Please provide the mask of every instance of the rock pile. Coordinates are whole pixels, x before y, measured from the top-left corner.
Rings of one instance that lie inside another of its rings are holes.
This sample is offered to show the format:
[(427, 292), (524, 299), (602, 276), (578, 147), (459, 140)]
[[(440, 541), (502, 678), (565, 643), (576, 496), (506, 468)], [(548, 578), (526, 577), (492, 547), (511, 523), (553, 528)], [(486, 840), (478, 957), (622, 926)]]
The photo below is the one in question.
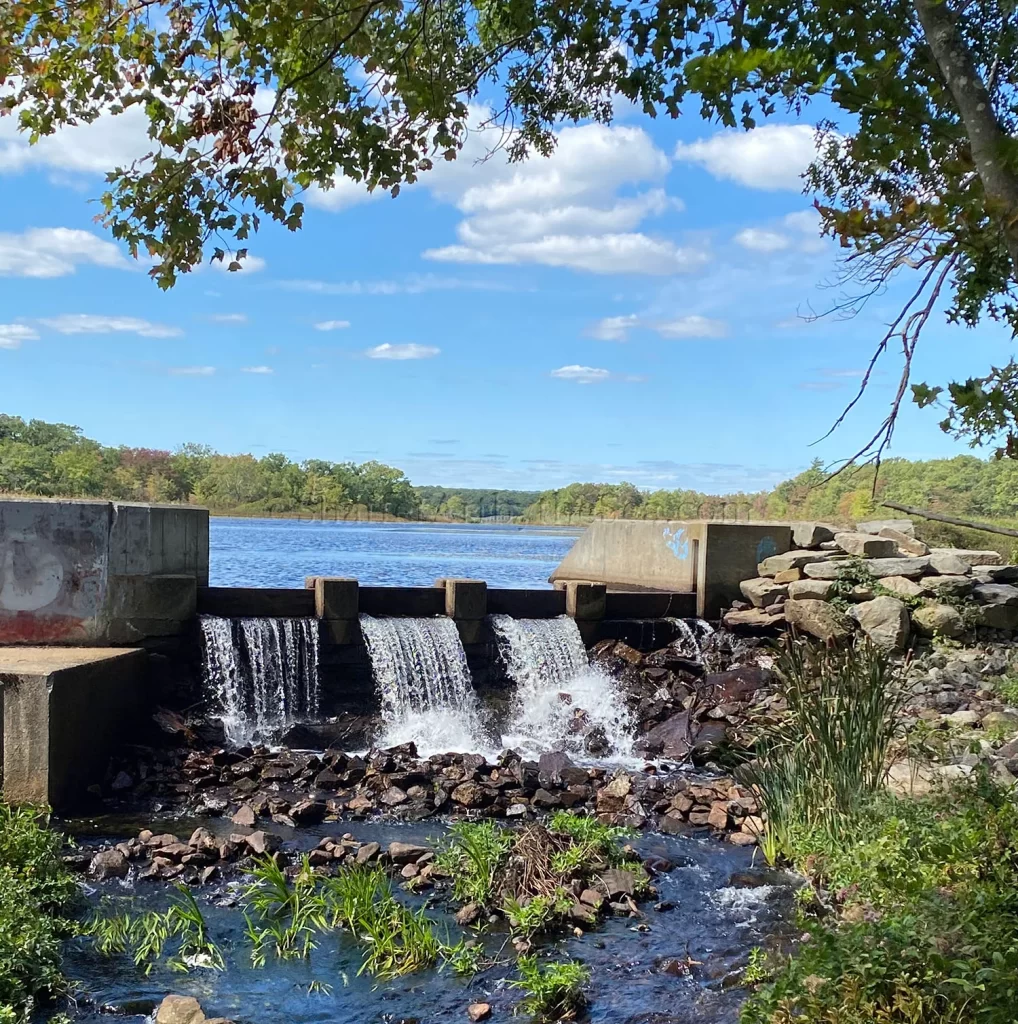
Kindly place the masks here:
[(728, 629), (768, 632), (788, 625), (826, 641), (838, 641), (860, 631), (885, 650), (904, 649), (912, 635), (955, 637), (974, 634), (986, 638), (1009, 638), (1018, 628), (1018, 565), (1007, 565), (998, 551), (937, 548), (932, 549), (916, 538), (911, 520), (861, 522), (852, 532), (821, 524), (802, 524), (792, 534), (798, 546), (783, 554), (773, 555), (757, 565), (759, 576), (741, 583), (743, 598), (722, 618)]

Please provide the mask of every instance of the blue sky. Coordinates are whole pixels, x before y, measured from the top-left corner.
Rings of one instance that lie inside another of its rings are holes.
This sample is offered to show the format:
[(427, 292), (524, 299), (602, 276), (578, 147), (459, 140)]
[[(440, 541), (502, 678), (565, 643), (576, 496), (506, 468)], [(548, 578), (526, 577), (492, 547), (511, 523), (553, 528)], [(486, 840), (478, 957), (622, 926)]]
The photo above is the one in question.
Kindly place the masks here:
[[(491, 139), (476, 132), (459, 162), (441, 166), (396, 198), (367, 195), (352, 182), (307, 197), (306, 227), (296, 235), (270, 226), (251, 241), (249, 269), (233, 275), (207, 265), (164, 294), (93, 221), (104, 168), (146, 152), (144, 129), (132, 114), (65, 131), (30, 150), (9, 117), (0, 121), (0, 411), (76, 424), (103, 443), (164, 448), (199, 440), (227, 453), (284, 451), (291, 459), (382, 460), (401, 467), (419, 484), (545, 488), (581, 479), (722, 491), (768, 487), (805, 467), (814, 456), (832, 460), (853, 451), (881, 420), (899, 369), (892, 358), (844, 429), (812, 448), (845, 404), (894, 307), (895, 292), (874, 300), (855, 320), (806, 323), (799, 314), (828, 307), (837, 297), (837, 248), (821, 238), (797, 178), (813, 151), (809, 122), (780, 121), (750, 133), (726, 132), (695, 117), (655, 121), (625, 112), (614, 125), (565, 128), (554, 156), (509, 167), (501, 155), (480, 163)], [(967, 331), (939, 320), (930, 329), (916, 357), (916, 378), (938, 382), (981, 373), (1008, 353), (1006, 335), (991, 324)], [(937, 413), (906, 408), (892, 454), (922, 459), (968, 451), (937, 430)]]

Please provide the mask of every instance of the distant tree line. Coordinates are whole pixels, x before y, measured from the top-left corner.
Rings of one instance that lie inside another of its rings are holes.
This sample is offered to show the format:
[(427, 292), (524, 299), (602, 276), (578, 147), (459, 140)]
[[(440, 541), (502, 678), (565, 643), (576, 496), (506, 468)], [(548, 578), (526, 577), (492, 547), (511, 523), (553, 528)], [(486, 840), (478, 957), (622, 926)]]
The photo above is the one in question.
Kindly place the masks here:
[(690, 489), (644, 491), (630, 483), (577, 483), (544, 492), (413, 486), (401, 470), (375, 461), (360, 464), (310, 459), (297, 464), (278, 452), (264, 456), (216, 454), (209, 446), (191, 443), (171, 450), (105, 446), (84, 436), (78, 427), (0, 414), (0, 492), (31, 495), (110, 498), (122, 500), (198, 502), (218, 512), (254, 515), (310, 515), (331, 518), (358, 518), (364, 515), (459, 521), (512, 518), (531, 523), (580, 524), (596, 518), (663, 519), (712, 518), (729, 520), (807, 518), (845, 522), (880, 514), (879, 501), (887, 500), (979, 519), (1018, 519), (1018, 460), (982, 460), (969, 455), (917, 462), (894, 458), (883, 462), (874, 490), (874, 470), (870, 465), (829, 479), (819, 461), (797, 476), (766, 492), (711, 495)]

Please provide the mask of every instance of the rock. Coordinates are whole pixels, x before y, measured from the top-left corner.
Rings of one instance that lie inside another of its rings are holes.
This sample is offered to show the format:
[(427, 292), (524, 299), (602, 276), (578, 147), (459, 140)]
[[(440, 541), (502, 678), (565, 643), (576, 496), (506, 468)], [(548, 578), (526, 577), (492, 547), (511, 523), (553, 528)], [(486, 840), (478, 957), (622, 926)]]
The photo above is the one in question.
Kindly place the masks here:
[(917, 579), (929, 571), (929, 556), (920, 557), (877, 558), (867, 561), (866, 566), (876, 577), (880, 579), (891, 576), (901, 576), (911, 579)]
[(474, 782), (464, 782), (453, 789), (450, 795), (451, 799), (462, 806), (470, 808), (484, 806), (490, 799), (490, 795), (478, 784)]
[(754, 607), (764, 608), (788, 596), (788, 587), (777, 583), (772, 579), (765, 577), (761, 577), (740, 582), (740, 589), (744, 597), (752, 603)]
[(927, 604), (912, 612), (912, 623), (919, 635), (926, 637), (932, 637), (938, 635), (952, 638), (962, 635), (965, 631), (964, 621), (959, 611), (950, 605), (942, 604)]
[(832, 581), (823, 580), (805, 579), (789, 585), (788, 590), (788, 597), (793, 600), (826, 600), (833, 583)]
[(290, 808), (289, 815), (298, 824), (305, 825), (318, 823), (325, 817), (325, 804), (310, 797), (293, 804)]
[(468, 1017), (471, 1022), (477, 1022), (485, 1020), (491, 1015), (491, 1005), (485, 1002), (471, 1003), (467, 1009), (467, 1013)]
[(837, 531), (834, 527), (818, 522), (800, 522), (792, 524), (792, 540), (795, 547), (800, 548), (813, 548), (827, 541), (833, 540)]
[(377, 858), (381, 851), (381, 847), (379, 843), (373, 841), (362, 844), (355, 855), (355, 863), (359, 865), (367, 864)]
[(661, 756), (682, 761), (688, 756), (692, 743), (690, 716), (689, 711), (682, 711), (672, 716), (664, 722), (656, 726), (638, 740), (636, 745), (639, 750), (655, 756)]
[(390, 786), (383, 792), (379, 798), (379, 802), (390, 807), (394, 807), (404, 803), (408, 800), (408, 796), (406, 792), (397, 786)]
[(758, 572), (761, 577), (774, 577), (777, 573), (793, 569), (801, 569), (808, 564), (824, 560), (826, 556), (817, 552), (801, 551), (791, 551), (786, 553), (770, 556), (758, 564)]
[[(769, 632), (784, 623), (784, 616), (782, 612), (782, 606), (775, 605), (766, 611), (762, 609), (737, 610), (727, 612), (723, 617), (723, 625), (731, 631), (754, 634), (762, 632)], [(771, 615), (770, 611), (777, 611), (779, 614)]]
[(728, 813), (726, 803), (718, 801), (713, 804), (708, 819), (708, 825), (718, 830), (723, 831), (728, 828)]
[(110, 787), (113, 792), (123, 792), (133, 787), (134, 783), (134, 778), (125, 771), (119, 771), (112, 781)]
[(911, 580), (901, 576), (890, 576), (880, 580), (882, 586), (896, 596), (911, 599), (919, 598), (926, 592), (923, 586)]
[(987, 566), (981, 567), (981, 571), (988, 575), (993, 583), (1014, 583), (1018, 582), (1018, 565), (1004, 565), (1002, 566)]
[(851, 613), (872, 642), (881, 649), (891, 651), (904, 649), (908, 639), (910, 624), (908, 609), (897, 597), (881, 596), (874, 599), (855, 606)]
[(893, 540), (862, 532), (855, 533), (837, 533), (834, 539), (836, 544), (847, 554), (869, 558), (879, 558), (895, 556), (897, 552), (896, 546)]
[(703, 721), (700, 726), (695, 737), (690, 753), (691, 758), (695, 764), (702, 764), (709, 760), (717, 750), (719, 746), (727, 740), (727, 727), (724, 721)]
[(1018, 607), (1001, 604), (999, 605), (987, 605), (979, 607), (979, 614), (982, 624), (990, 628), (1011, 631), (1018, 630)]
[(563, 772), (576, 767), (567, 754), (561, 751), (552, 751), (540, 755), (538, 763), (538, 775), (541, 786), (552, 787), (563, 785)]
[(1014, 730), (1018, 730), (1018, 714), (1013, 712), (999, 711), (992, 711), (983, 716), (982, 723), (984, 729)]
[(930, 549), (924, 542), (891, 527), (883, 527), (877, 535), (890, 539), (895, 542), (899, 552), (906, 555), (921, 556), (929, 554)]
[(156, 1010), (155, 1019), (155, 1024), (205, 1024), (207, 1019), (199, 1003), (195, 998), (176, 995), (167, 995)]
[(946, 548), (932, 548), (931, 555), (945, 554), (956, 556), (970, 566), (1000, 566), (1004, 564), (1003, 556), (995, 550), (981, 550)]
[(919, 797), (930, 793), (936, 781), (936, 773), (930, 766), (917, 761), (905, 760), (893, 763), (887, 771), (886, 784), (888, 790), (897, 795)]
[(832, 581), (839, 578), (845, 566), (845, 559), (828, 559), (823, 561), (812, 563), (804, 567), (803, 571), (806, 577), (811, 580), (821, 580)]
[(744, 700), (750, 697), (770, 682), (772, 674), (769, 669), (753, 664), (744, 664), (724, 672), (710, 673), (703, 678), (703, 692), (711, 694), (710, 699), (720, 704)]
[(823, 600), (789, 600), (785, 606), (785, 616), (789, 624), (824, 641), (844, 639), (853, 634), (852, 621), (843, 613)]
[(604, 896), (596, 890), (591, 888), (587, 888), (582, 891), (579, 898), (580, 902), (592, 907), (593, 909), (598, 910), (603, 906), (604, 900)]
[(802, 576), (801, 570), (797, 568), (792, 568), (776, 573), (773, 579), (776, 584), (786, 584), (800, 580)]
[(257, 821), (257, 816), (250, 804), (244, 803), (238, 809), (234, 815), (230, 819), (234, 824), (244, 827), (254, 827)]
[(942, 552), (933, 552), (928, 556), (931, 570), (937, 574), (944, 575), (964, 576), (970, 572), (970, 566), (963, 560), (955, 555)]
[(959, 728), (971, 728), (977, 725), (981, 722), (982, 718), (977, 711), (969, 709), (965, 709), (941, 716), (944, 721)]
[(531, 799), (531, 802), (534, 806), (548, 809), (553, 808), (559, 808), (563, 806), (563, 801), (560, 795), (542, 788), (538, 788)]
[(631, 871), (623, 869), (612, 868), (599, 873), (596, 880), (603, 887), (609, 899), (624, 895), (629, 897), (634, 894), (636, 886), (636, 875)]
[(980, 584), (973, 587), (972, 595), (978, 603), (984, 605), (1001, 605), (1012, 607), (1018, 606), (1018, 587), (1007, 584)]
[(475, 902), (471, 902), (466, 904), (457, 911), (455, 915), (456, 924), (462, 927), (467, 927), (475, 923), (480, 917), (482, 912), (482, 908), (480, 904)]
[(431, 851), (426, 847), (402, 842), (391, 842), (387, 849), (387, 854), (393, 863), (399, 865), (415, 862), (420, 858)]
[(276, 852), (281, 847), (281, 838), (277, 835), (260, 830), (242, 838), (253, 854), (260, 856)]
[(948, 597), (961, 597), (970, 593), (973, 589), (974, 581), (968, 576), (941, 575), (937, 576), (929, 576), (923, 579), (921, 585), (925, 593), (935, 596)]
[(885, 529), (893, 530), (910, 538), (914, 538), (915, 534), (914, 522), (910, 519), (887, 519), (862, 522), (857, 524), (856, 529), (859, 533), (879, 535)]
[(129, 872), (129, 863), (127, 857), (119, 850), (115, 848), (98, 852), (92, 857), (89, 867), (89, 874), (97, 880), (101, 881), (110, 878), (125, 878)]

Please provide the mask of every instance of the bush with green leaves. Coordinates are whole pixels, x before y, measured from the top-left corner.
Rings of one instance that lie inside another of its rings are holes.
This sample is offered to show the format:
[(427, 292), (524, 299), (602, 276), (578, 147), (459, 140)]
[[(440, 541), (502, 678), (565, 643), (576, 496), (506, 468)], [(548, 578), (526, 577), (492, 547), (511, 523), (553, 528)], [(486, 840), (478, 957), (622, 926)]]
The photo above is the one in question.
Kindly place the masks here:
[(510, 984), (522, 990), (527, 994), (520, 1004), (520, 1009), (539, 1020), (556, 1021), (574, 1018), (587, 1003), (582, 989), (590, 979), (590, 971), (581, 964), (571, 961), (541, 964), (535, 955), (520, 956), (517, 965), (521, 977)]
[(78, 887), (60, 860), (61, 837), (47, 827), (40, 811), (29, 808), (13, 808), (0, 802), (0, 1024), (25, 1024), (37, 1013), (39, 1006), (64, 992), (66, 985), (60, 969), (63, 940), (73, 932), (73, 925), (67, 916), (76, 897)]

